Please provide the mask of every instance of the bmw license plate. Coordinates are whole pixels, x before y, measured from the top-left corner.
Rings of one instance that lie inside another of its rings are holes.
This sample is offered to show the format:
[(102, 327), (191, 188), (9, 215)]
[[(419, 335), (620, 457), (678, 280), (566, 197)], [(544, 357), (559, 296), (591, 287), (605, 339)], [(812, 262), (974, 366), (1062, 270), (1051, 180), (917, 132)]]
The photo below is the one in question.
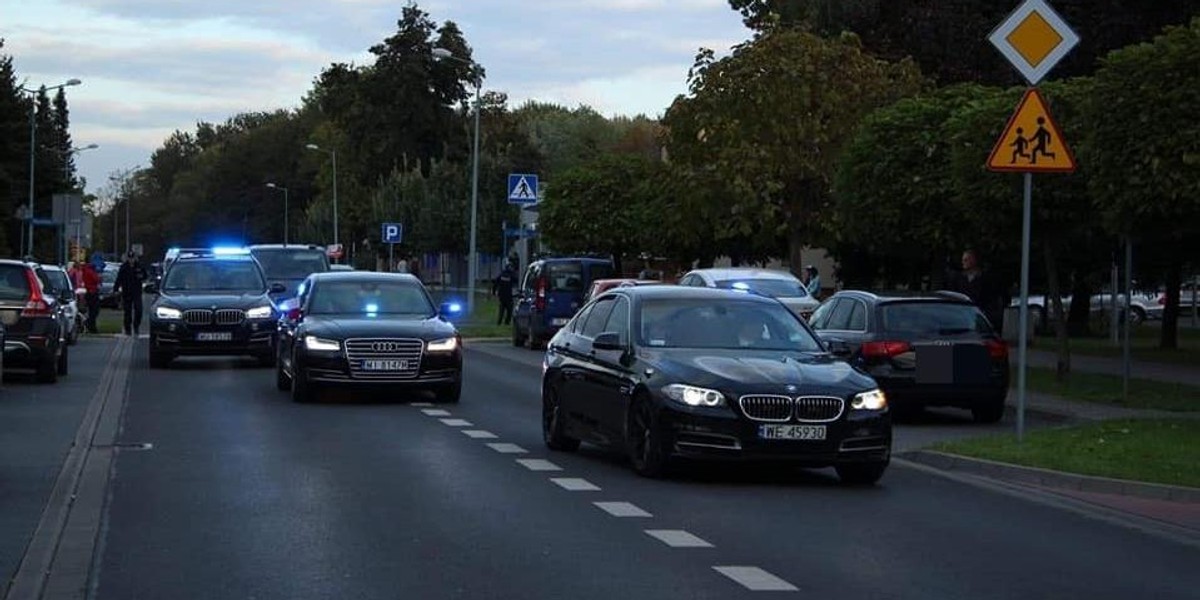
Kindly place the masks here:
[(364, 360), (362, 364), (362, 369), (368, 371), (402, 371), (409, 369), (409, 362), (406, 360)]
[(766, 439), (820, 441), (826, 439), (826, 426), (822, 425), (759, 425), (759, 438)]
[(232, 341), (232, 332), (198, 332), (196, 335), (196, 341)]

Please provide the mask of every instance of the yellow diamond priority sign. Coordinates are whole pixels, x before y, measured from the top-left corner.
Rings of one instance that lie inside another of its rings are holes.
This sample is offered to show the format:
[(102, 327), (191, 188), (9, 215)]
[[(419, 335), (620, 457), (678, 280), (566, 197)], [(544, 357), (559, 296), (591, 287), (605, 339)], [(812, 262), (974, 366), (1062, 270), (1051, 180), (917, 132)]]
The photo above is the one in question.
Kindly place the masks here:
[(989, 40), (1025, 78), (1032, 85), (1036, 85), (1079, 41), (1079, 37), (1049, 5), (1045, 0), (1026, 0), (1003, 21), (989, 36)]

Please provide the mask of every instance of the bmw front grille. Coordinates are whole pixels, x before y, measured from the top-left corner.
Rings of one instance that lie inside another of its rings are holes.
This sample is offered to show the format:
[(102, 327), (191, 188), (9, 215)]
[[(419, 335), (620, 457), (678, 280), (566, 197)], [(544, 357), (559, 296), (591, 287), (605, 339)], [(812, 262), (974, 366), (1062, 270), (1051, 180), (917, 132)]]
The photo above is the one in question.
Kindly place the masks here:
[(845, 399), (829, 396), (803, 396), (795, 398), (779, 395), (746, 395), (739, 398), (739, 405), (744, 415), (753, 421), (782, 423), (792, 420), (808, 423), (815, 423), (836, 421), (843, 414), (845, 406)]

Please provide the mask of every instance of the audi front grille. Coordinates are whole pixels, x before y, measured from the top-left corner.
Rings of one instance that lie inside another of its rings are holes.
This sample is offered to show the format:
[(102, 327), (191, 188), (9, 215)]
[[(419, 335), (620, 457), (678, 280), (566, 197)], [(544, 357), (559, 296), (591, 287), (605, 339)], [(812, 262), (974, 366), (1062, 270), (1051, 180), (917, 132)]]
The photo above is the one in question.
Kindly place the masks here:
[[(383, 380), (415, 378), (419, 375), (424, 346), (424, 342), (419, 339), (385, 338), (359, 338), (346, 340), (345, 349), (352, 376), (357, 379)], [(371, 371), (363, 368), (363, 360), (399, 360), (406, 361), (406, 368), (401, 370)]]

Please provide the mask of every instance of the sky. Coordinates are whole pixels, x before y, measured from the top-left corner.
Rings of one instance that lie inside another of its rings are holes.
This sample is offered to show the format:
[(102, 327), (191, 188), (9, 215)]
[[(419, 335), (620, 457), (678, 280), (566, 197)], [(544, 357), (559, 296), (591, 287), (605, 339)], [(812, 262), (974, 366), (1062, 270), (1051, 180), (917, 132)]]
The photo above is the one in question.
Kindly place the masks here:
[[(173, 130), (192, 130), (198, 121), (220, 122), (237, 113), (296, 107), (323, 68), (334, 62), (371, 63), (368, 48), (394, 33), (405, 0), (0, 0), (0, 36), (21, 80), (30, 86), (55, 85), (76, 77), (83, 85), (67, 88), (74, 145), (99, 144), (99, 148), (77, 154), (77, 166), (94, 194), (116, 170), (148, 165), (150, 155)], [(569, 106), (588, 105), (606, 115), (661, 115), (677, 95), (685, 93), (687, 72), (701, 46), (723, 55), (751, 35), (725, 0), (427, 0), (417, 3), (435, 22), (456, 21), (487, 73), (483, 89), (507, 92), (514, 107), (530, 98)]]

